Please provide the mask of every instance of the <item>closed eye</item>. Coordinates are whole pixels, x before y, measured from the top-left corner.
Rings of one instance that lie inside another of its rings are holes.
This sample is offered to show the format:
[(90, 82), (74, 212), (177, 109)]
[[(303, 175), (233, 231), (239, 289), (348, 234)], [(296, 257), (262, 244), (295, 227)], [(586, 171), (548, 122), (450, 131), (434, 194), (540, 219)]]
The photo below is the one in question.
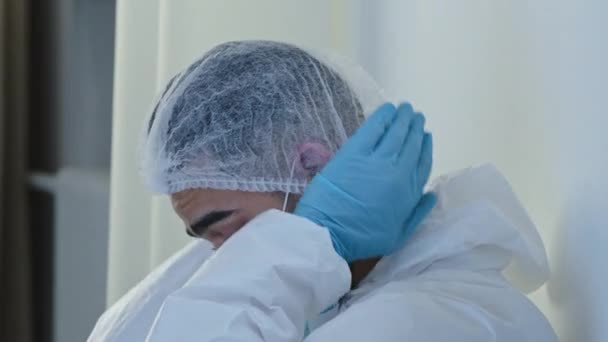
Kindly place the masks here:
[(211, 226), (229, 217), (237, 211), (235, 210), (226, 210), (222, 211), (213, 211), (205, 215), (196, 222), (190, 226), (187, 230), (188, 235), (196, 237), (202, 237), (208, 229)]

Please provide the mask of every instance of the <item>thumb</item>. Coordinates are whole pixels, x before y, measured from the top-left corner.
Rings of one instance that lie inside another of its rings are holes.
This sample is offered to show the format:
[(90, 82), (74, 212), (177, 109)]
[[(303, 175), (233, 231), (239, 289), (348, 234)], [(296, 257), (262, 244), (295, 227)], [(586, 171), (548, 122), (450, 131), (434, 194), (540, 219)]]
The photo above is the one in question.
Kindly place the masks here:
[(415, 232), (420, 224), (432, 210), (437, 202), (437, 198), (436, 194), (431, 192), (423, 195), (418, 204), (413, 211), (406, 223), (403, 234), (403, 237), (399, 247), (407, 241)]

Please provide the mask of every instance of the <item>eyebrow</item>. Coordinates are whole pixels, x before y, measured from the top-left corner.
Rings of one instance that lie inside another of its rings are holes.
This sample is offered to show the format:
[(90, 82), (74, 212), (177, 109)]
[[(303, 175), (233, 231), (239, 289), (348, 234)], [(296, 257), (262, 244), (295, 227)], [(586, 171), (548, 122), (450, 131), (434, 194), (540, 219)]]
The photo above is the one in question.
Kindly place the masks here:
[(210, 226), (228, 217), (233, 214), (237, 210), (221, 210), (219, 211), (213, 211), (205, 215), (199, 219), (194, 223), (187, 227), (187, 234), (194, 237), (201, 237)]

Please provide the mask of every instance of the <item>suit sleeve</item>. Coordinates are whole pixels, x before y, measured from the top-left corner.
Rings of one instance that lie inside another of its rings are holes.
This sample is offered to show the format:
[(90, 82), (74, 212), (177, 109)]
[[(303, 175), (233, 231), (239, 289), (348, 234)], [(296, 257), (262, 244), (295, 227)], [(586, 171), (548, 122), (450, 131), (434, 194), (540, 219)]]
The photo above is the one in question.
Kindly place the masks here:
[(347, 264), (334, 250), (328, 231), (305, 219), (275, 210), (270, 210), (256, 217), (228, 240), (182, 288), (169, 295), (163, 304), (147, 337), (147, 341), (282, 341), (302, 341), (306, 320), (335, 302), (349, 290), (351, 274)]

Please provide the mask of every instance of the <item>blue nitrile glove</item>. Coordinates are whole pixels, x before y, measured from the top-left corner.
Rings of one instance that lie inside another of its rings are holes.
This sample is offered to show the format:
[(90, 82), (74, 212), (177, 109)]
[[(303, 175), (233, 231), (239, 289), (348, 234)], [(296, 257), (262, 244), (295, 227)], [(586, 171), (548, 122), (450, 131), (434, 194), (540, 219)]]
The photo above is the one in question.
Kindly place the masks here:
[(296, 207), (294, 214), (304, 217), (328, 229), (336, 251), (348, 262), (378, 256), (388, 255), (403, 245), (407, 239), (436, 203), (436, 196), (431, 193), (423, 195), (423, 189), (429, 177), (432, 164), (432, 136), (424, 131), (425, 120), (422, 114), (414, 112), (410, 104), (403, 104), (397, 109), (391, 104), (384, 104), (372, 115), (338, 151), (333, 159), (313, 178)]

